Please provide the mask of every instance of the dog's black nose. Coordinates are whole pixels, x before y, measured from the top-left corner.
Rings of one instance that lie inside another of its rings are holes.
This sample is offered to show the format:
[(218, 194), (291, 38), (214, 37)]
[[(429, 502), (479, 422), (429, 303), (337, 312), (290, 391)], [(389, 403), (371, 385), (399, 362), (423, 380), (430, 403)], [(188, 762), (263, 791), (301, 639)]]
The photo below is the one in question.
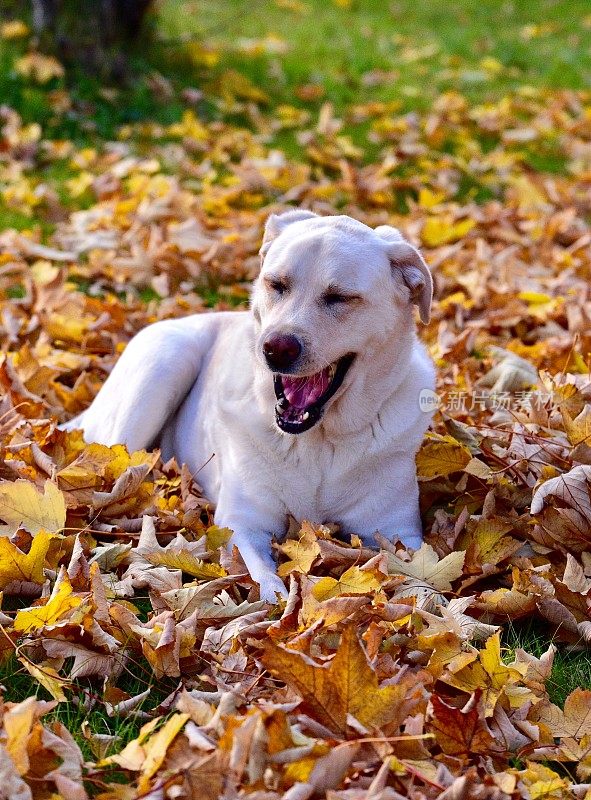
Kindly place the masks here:
[(302, 351), (302, 345), (298, 338), (292, 335), (276, 334), (272, 334), (263, 344), (263, 351), (266, 359), (270, 367), (277, 370), (285, 369), (291, 367), (299, 357)]

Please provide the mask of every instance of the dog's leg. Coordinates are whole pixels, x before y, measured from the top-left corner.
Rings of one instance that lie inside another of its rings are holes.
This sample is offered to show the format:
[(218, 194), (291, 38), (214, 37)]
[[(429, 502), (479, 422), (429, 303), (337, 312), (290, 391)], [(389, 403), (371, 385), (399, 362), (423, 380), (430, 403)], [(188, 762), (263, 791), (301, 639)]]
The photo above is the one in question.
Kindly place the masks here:
[(208, 346), (208, 333), (184, 320), (171, 320), (153, 324), (136, 335), (128, 345), (90, 407), (63, 427), (69, 430), (79, 428), (83, 429), (86, 440), (108, 445), (125, 444), (130, 451), (146, 448), (153, 444), (166, 421), (179, 405), (197, 378), (203, 354)]
[[(276, 572), (277, 566), (270, 552), (272, 534), (266, 531), (241, 528), (234, 524), (233, 534), (228, 545), (236, 545), (244, 561), (253, 580), (260, 585), (260, 599), (272, 603), (277, 602), (277, 594), (282, 598), (287, 598), (287, 590), (283, 582)], [(228, 524), (223, 527), (232, 527)]]
[(236, 545), (253, 580), (260, 585), (260, 599), (273, 603), (277, 601), (277, 594), (283, 598), (287, 597), (287, 590), (276, 571), (276, 565), (271, 552), (272, 529), (283, 532), (285, 525), (285, 512), (273, 513), (270, 508), (271, 499), (263, 497), (265, 491), (261, 488), (261, 499), (248, 498), (239, 487), (235, 486), (233, 478), (230, 486), (222, 480), (222, 486), (215, 515), (215, 521), (217, 525), (231, 529), (233, 534), (229, 542), (230, 547)]

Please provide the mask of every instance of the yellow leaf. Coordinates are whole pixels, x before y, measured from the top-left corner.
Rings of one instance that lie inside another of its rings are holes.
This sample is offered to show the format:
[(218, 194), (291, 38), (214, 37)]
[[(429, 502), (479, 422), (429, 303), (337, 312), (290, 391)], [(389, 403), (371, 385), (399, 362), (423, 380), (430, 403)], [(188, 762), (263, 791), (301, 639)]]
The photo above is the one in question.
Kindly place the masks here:
[(528, 791), (528, 796), (533, 800), (549, 800), (553, 799), (560, 800), (566, 797), (570, 794), (570, 781), (566, 778), (562, 777), (547, 766), (533, 762), (527, 762), (527, 769), (521, 770), (518, 774)]
[(184, 726), (190, 717), (188, 713), (176, 713), (154, 734), (144, 746), (145, 755), (145, 759), (138, 784), (138, 789), (139, 793), (146, 792), (149, 786), (149, 780), (158, 770), (165, 758), (168, 748), (177, 735)]
[(33, 484), (28, 481), (20, 479), (13, 483), (7, 482), (0, 484), (0, 518), (6, 523), (0, 526), (0, 535), (13, 535), (21, 526), (34, 536), (41, 530), (45, 530), (55, 533), (64, 528), (66, 516), (66, 508), (64, 496), (55, 484), (48, 479), (45, 483), (43, 493)]
[(301, 572), (305, 574), (308, 574), (315, 560), (320, 554), (320, 549), (313, 526), (306, 522), (303, 522), (299, 539), (289, 539), (283, 544), (279, 546), (280, 551), (287, 555), (291, 560), (280, 565), (278, 569), (278, 573), (280, 577), (284, 577), (293, 571)]
[(517, 540), (504, 535), (512, 529), (512, 525), (497, 519), (483, 519), (478, 522), (471, 535), (465, 535), (460, 538), (460, 546), (467, 549), (471, 543), (474, 547), (474, 558), (479, 565), (489, 564), (497, 564), (513, 553), (518, 545)]
[(49, 261), (45, 259), (39, 259), (31, 265), (30, 270), (35, 283), (41, 286), (47, 285), (57, 278), (60, 269), (54, 265)]
[(68, 700), (63, 691), (64, 680), (59, 675), (54, 668), (48, 665), (37, 666), (28, 660), (23, 658), (18, 658), (20, 662), (27, 670), (53, 697), (58, 702), (64, 702)]
[(194, 66), (211, 68), (216, 66), (219, 62), (220, 58), (220, 52), (210, 47), (206, 47), (196, 41), (191, 41), (186, 44), (185, 48), (191, 62)]
[(65, 181), (65, 185), (70, 195), (75, 198), (79, 197), (91, 187), (95, 178), (90, 172), (82, 171), (75, 177)]
[(29, 34), (29, 27), (21, 20), (18, 19), (9, 21), (0, 26), (0, 38), (7, 40), (12, 40), (25, 37)]
[(248, 77), (234, 69), (228, 69), (223, 72), (219, 79), (219, 85), (220, 91), (224, 99), (230, 103), (234, 102), (237, 98), (264, 104), (269, 103), (269, 96), (262, 90), (253, 84)]
[(522, 291), (518, 293), (518, 298), (522, 300), (531, 305), (535, 305), (549, 303), (554, 299), (552, 297), (546, 294), (532, 291)]
[(64, 69), (61, 63), (51, 56), (46, 56), (36, 52), (31, 52), (17, 60), (15, 64), (15, 69), (18, 74), (27, 79), (33, 80), (42, 84), (49, 82), (52, 78), (60, 78), (64, 76)]
[(156, 731), (155, 730), (162, 721), (161, 717), (152, 720), (142, 727), (138, 738), (128, 743), (121, 753), (102, 759), (97, 766), (102, 767), (117, 764), (127, 770), (142, 772), (138, 784), (138, 791), (142, 794), (149, 789), (150, 778), (155, 775), (165, 759), (168, 748), (190, 718), (190, 713), (176, 713)]
[(581, 412), (573, 419), (565, 407), (562, 410), (563, 423), (569, 442), (574, 446), (585, 443), (591, 446), (591, 404), (586, 404)]
[(183, 115), (181, 122), (170, 125), (167, 130), (170, 136), (188, 138), (200, 141), (207, 141), (209, 135), (207, 129), (201, 124), (192, 110), (186, 110)]
[(445, 200), (446, 196), (445, 192), (437, 191), (433, 191), (428, 188), (422, 187), (419, 192), (418, 205), (424, 209), (430, 209), (438, 205)]
[(161, 720), (161, 716), (151, 720), (142, 727), (138, 737), (127, 744), (121, 752), (105, 758), (98, 762), (97, 767), (103, 767), (116, 764), (127, 770), (134, 771), (139, 771), (143, 766), (145, 759), (144, 745), (150, 738)]
[(470, 463), (472, 456), (468, 448), (463, 445), (452, 436), (448, 435), (433, 435), (427, 439), (417, 455), (416, 460), (418, 474), (419, 478), (445, 477), (455, 472), (461, 471)]
[(0, 590), (14, 581), (23, 581), (43, 584), (45, 579), (43, 570), (45, 558), (52, 540), (55, 536), (45, 531), (40, 531), (33, 540), (29, 553), (25, 554), (5, 537), (0, 538)]
[(215, 551), (220, 547), (226, 545), (232, 536), (232, 531), (228, 528), (221, 528), (215, 525), (211, 525), (206, 532), (207, 549), (210, 551)]
[(463, 308), (468, 309), (472, 308), (474, 305), (474, 301), (467, 297), (464, 291), (458, 291), (453, 293), (452, 293), (444, 298), (439, 302), (439, 307), (443, 310), (453, 306), (458, 305)]
[[(484, 648), (472, 662), (463, 666), (455, 672), (450, 669), (440, 678), (446, 683), (469, 694), (478, 689), (482, 690), (485, 703), (485, 710), (486, 716), (491, 716), (501, 693), (522, 680), (527, 670), (527, 665), (516, 663), (506, 666), (501, 659), (500, 633), (496, 633), (488, 639)], [(520, 704), (533, 697), (527, 689), (527, 696), (521, 694), (520, 699)], [(512, 704), (512, 696), (508, 694), (508, 699)]]
[(366, 727), (380, 727), (391, 722), (401, 723), (423, 699), (423, 691), (420, 674), (406, 676), (394, 685), (379, 686), (377, 674), (372, 668), (360, 643), (355, 625), (348, 625), (344, 630), (336, 654), (330, 663), (318, 664), (310, 657), (300, 652), (275, 643), (271, 640), (266, 643), (262, 662), (271, 673), (278, 677), (301, 696), (307, 708), (313, 709), (314, 718), (336, 732), (345, 733), (349, 713)]
[(323, 601), (344, 594), (365, 594), (369, 592), (380, 588), (381, 582), (373, 571), (365, 570), (357, 566), (353, 566), (348, 569), (342, 574), (338, 580), (331, 577), (326, 577), (322, 578), (313, 586), (312, 593), (315, 599), (319, 601)]
[(298, 760), (288, 764), (284, 773), (284, 780), (289, 785), (296, 782), (305, 783), (309, 777), (318, 760), (317, 756), (310, 756)]
[(74, 594), (67, 573), (63, 569), (46, 604), (41, 606), (36, 606), (21, 610), (16, 615), (13, 626), (14, 630), (26, 632), (55, 624), (70, 611), (82, 604), (83, 598)]
[(480, 67), (493, 75), (497, 75), (504, 70), (504, 65), (494, 57), (488, 56), (481, 59), (480, 63)]
[(6, 738), (6, 748), (20, 775), (24, 775), (28, 772), (30, 763), (28, 752), (28, 745), (31, 732), (36, 717), (37, 701), (34, 697), (30, 697), (16, 705), (4, 714), (3, 722)]
[(86, 334), (90, 326), (94, 321), (92, 318), (83, 316), (72, 316), (61, 313), (55, 312), (50, 314), (45, 324), (46, 331), (53, 340), (67, 340), (80, 343)]
[(175, 569), (180, 570), (185, 573), (199, 579), (211, 579), (226, 576), (227, 572), (224, 568), (217, 564), (213, 563), (207, 563), (194, 555), (188, 550), (168, 550), (164, 548), (157, 552), (149, 553), (144, 556), (147, 561), (156, 566), (165, 566), (170, 569)]
[(423, 243), (429, 247), (435, 247), (457, 241), (461, 239), (475, 226), (475, 222), (470, 219), (466, 219), (456, 222), (454, 222), (447, 218), (435, 217), (429, 217), (424, 224), (421, 235)]
[(428, 543), (423, 543), (419, 550), (414, 553), (410, 562), (403, 561), (393, 554), (388, 552), (388, 569), (390, 574), (400, 574), (419, 579), (429, 584), (439, 591), (450, 591), (452, 581), (456, 580), (462, 573), (465, 556), (465, 551), (454, 551), (441, 559)]

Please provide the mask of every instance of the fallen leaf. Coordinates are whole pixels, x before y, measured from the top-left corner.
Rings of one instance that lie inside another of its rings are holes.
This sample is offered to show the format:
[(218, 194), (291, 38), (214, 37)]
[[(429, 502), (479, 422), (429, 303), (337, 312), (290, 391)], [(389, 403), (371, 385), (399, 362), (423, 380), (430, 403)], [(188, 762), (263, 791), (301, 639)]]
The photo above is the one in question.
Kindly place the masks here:
[(377, 728), (393, 723), (400, 725), (403, 719), (423, 702), (423, 691), (419, 679), (410, 678), (393, 685), (379, 686), (377, 675), (369, 663), (353, 626), (347, 626), (343, 632), (337, 653), (329, 664), (319, 664), (306, 655), (270, 641), (266, 643), (262, 662), (269, 671), (281, 679), (301, 697), (310, 713), (322, 723), (337, 733), (344, 734), (347, 728), (347, 718), (350, 714), (366, 727)]
[(22, 527), (34, 535), (43, 530), (56, 533), (64, 528), (66, 517), (66, 508), (64, 496), (55, 483), (49, 480), (45, 481), (43, 493), (33, 484), (25, 480), (18, 480), (11, 484), (5, 483), (0, 484), (0, 518), (5, 522), (0, 527), (0, 534), (11, 535)]

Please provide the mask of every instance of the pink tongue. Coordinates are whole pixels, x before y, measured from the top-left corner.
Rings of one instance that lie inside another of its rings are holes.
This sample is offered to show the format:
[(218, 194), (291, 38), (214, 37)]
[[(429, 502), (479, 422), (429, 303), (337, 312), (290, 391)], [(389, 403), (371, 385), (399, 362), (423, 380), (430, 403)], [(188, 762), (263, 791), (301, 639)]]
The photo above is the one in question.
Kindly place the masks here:
[(303, 409), (317, 401), (324, 393), (330, 384), (329, 368), (326, 368), (321, 371), (310, 376), (303, 377), (299, 377), (282, 376), (282, 380), (284, 393), (289, 403), (296, 408)]

